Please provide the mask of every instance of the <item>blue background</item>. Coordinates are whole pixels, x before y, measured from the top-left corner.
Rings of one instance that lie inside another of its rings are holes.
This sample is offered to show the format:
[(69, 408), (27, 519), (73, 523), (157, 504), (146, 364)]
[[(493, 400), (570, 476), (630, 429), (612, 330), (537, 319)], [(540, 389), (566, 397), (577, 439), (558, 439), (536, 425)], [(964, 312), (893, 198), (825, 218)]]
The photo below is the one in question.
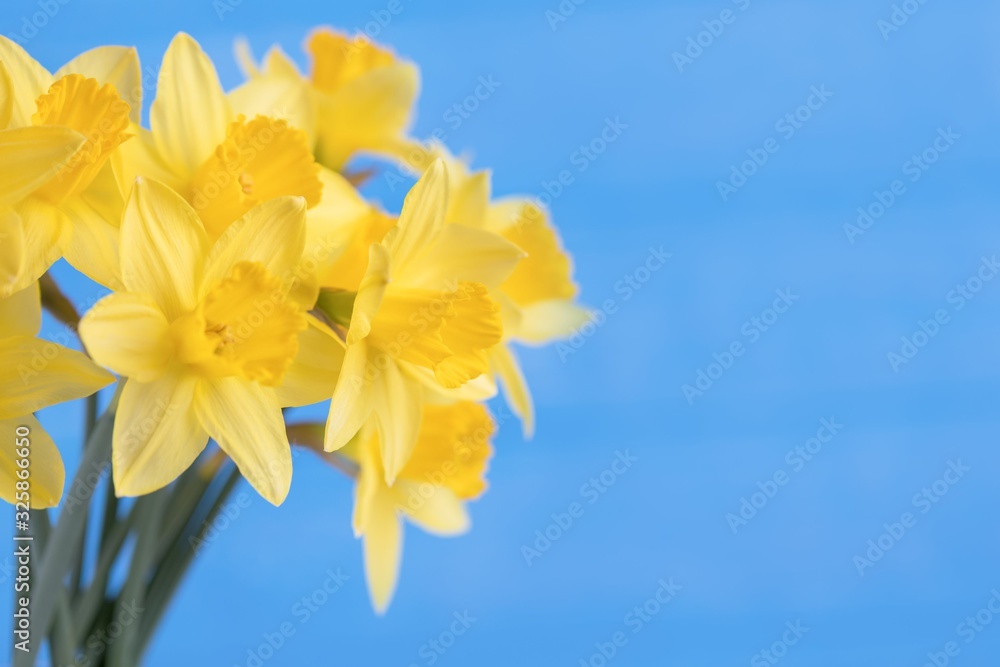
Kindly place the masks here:
[[(388, 615), (376, 618), (366, 598), (359, 546), (350, 532), (350, 482), (306, 454), (297, 459), (293, 489), (284, 507), (274, 509), (241, 485), (251, 503), (198, 558), (147, 657), (147, 665), (239, 665), (286, 621), (296, 632), (265, 665), (430, 665), (598, 665), (595, 645), (623, 631), (627, 639), (610, 665), (771, 665), (758, 652), (781, 640), (788, 622), (809, 629), (781, 660), (783, 666), (920, 665), (952, 640), (961, 648), (951, 665), (993, 665), (1000, 643), (1000, 619), (969, 638), (956, 626), (985, 607), (1000, 579), (1000, 534), (996, 520), (1000, 280), (989, 281), (960, 311), (950, 293), (1000, 249), (997, 124), (1000, 88), (999, 7), (987, 1), (926, 2), (899, 30), (884, 34), (877, 23), (892, 13), (891, 1), (814, 2), (673, 2), (588, 0), (553, 30), (545, 14), (558, 0), (513, 0), (500, 4), (401, 0), (403, 9), (376, 37), (423, 67), (417, 136), (444, 128), (449, 146), (494, 169), (494, 192), (539, 194), (566, 169), (574, 179), (550, 206), (575, 261), (584, 302), (598, 308), (611, 298), (616, 311), (573, 347), (524, 351), (523, 358), (539, 411), (537, 437), (526, 445), (513, 421), (502, 423), (491, 468), (491, 490), (473, 506), (474, 531), (447, 541), (408, 528), (401, 584)], [(175, 31), (190, 31), (215, 60), (226, 87), (239, 83), (230, 43), (244, 34), (259, 54), (275, 40), (301, 59), (300, 41), (316, 23), (358, 28), (389, 4), (245, 0), (220, 18), (210, 0), (140, 3), (70, 0), (26, 46), (52, 70), (79, 51), (104, 43), (134, 44), (153, 69)], [(779, 149), (725, 202), (716, 184), (773, 136)], [(339, 566), (351, 579), (304, 624), (292, 608)], [(907, 189), (867, 231), (850, 242), (844, 229), (898, 178)], [(941, 308), (949, 320), (909, 362), (893, 367), (887, 357)], [(584, 513), (529, 566), (521, 551), (575, 501)], [(580, 489), (626, 449), (639, 460), (591, 505)], [(673, 57), (726, 8), (735, 19), (681, 72)], [(635, 634), (625, 616), (671, 578), (682, 590)], [(457, 129), (443, 115), (490, 74), (502, 85)], [(42, 416), (73, 464), (79, 407), (49, 409)], [(914, 183), (903, 167), (949, 127), (961, 137)], [(862, 575), (856, 561), (906, 511), (917, 522)], [(958, 460), (970, 470), (925, 514), (912, 500)], [(824, 417), (845, 427), (798, 471), (785, 456), (815, 435)], [(789, 138), (775, 126), (824, 84), (834, 94)], [(584, 172), (573, 153), (598, 136), (609, 117), (628, 126)], [(726, 519), (780, 470), (787, 481), (744, 526)], [(756, 340), (746, 334), (783, 288), (800, 298)], [(660, 245), (673, 257), (629, 296), (621, 286)], [(3, 33), (18, 33), (37, 2), (7, 0), (0, 11)], [(465, 610), (478, 620), (441, 655), (427, 648)], [(96, 292), (63, 266), (56, 271), (80, 304)], [(708, 390), (688, 401), (681, 387), (694, 383), (700, 369), (718, 376)], [(746, 349), (721, 375), (709, 365), (736, 340)], [(370, 192), (391, 207), (402, 195), (376, 182)]]

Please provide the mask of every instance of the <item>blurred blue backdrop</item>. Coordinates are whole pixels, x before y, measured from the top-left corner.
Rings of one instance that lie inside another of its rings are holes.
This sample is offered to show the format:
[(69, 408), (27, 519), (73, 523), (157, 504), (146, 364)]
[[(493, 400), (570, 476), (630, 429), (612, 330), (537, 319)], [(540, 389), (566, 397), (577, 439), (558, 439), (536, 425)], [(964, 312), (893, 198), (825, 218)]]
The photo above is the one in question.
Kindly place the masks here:
[[(1000, 528), (997, 517), (1000, 280), (991, 280), (999, 247), (1000, 6), (984, 0), (955, 3), (849, 0), (840, 2), (517, 0), (489, 4), (401, 0), (402, 11), (369, 33), (422, 66), (418, 137), (443, 127), (450, 147), (493, 169), (496, 194), (540, 194), (567, 169), (572, 179), (550, 206), (575, 261), (584, 301), (608, 313), (602, 324), (569, 345), (523, 352), (539, 413), (537, 437), (526, 445), (510, 418), (500, 426), (488, 495), (473, 505), (474, 531), (447, 541), (408, 528), (401, 583), (390, 613), (378, 619), (368, 606), (359, 545), (351, 535), (349, 481), (306, 454), (297, 459), (293, 489), (284, 507), (274, 509), (241, 485), (250, 503), (199, 556), (147, 657), (147, 664), (232, 666), (275, 665), (719, 665), (992, 665), (1000, 649), (1000, 621), (988, 607), (1000, 584)], [(227, 88), (241, 81), (230, 51), (234, 37), (246, 36), (259, 54), (274, 41), (301, 59), (300, 42), (316, 23), (357, 29), (384, 14), (388, 1), (194, 0), (155, 3), (67, 0), (7, 0), (0, 11), (2, 32), (27, 37), (25, 22), (48, 4), (59, 8), (26, 42), (31, 53), (50, 69), (96, 44), (134, 44), (153, 72), (175, 31), (191, 32), (213, 57)], [(49, 409), (41, 416), (74, 464), (79, 406)], [(481, 75), (501, 83), (458, 127), (447, 111), (473, 93)], [(298, 605), (339, 568), (349, 577), (338, 592), (306, 615)], [(618, 136), (592, 159), (579, 157), (610, 121), (620, 123)], [(79, 304), (96, 293), (63, 265), (56, 272)], [(295, 630), (275, 652), (261, 648), (285, 622)], [(369, 191), (390, 207), (402, 196), (377, 180)], [(638, 459), (621, 474), (607, 473), (620, 451)], [(658, 271), (645, 270), (652, 249), (672, 255)], [(564, 515), (575, 501), (582, 507), (570, 525)]]

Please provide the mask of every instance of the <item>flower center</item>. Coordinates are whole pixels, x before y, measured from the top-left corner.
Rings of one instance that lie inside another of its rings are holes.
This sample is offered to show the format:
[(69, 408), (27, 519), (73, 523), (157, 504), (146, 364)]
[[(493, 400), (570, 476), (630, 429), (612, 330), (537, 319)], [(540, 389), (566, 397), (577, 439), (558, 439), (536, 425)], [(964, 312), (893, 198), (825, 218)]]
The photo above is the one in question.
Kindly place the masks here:
[(502, 325), (499, 306), (489, 295), (487, 288), (480, 283), (460, 282), (455, 289), (441, 292), (404, 288), (387, 289), (367, 340), (395, 358), (432, 369), (438, 381), (445, 387), (458, 387), (490, 370), (487, 351), (502, 340)]
[(211, 239), (217, 239), (229, 225), (259, 203), (280, 196), (303, 196), (311, 208), (320, 202), (323, 184), (319, 181), (319, 165), (314, 161), (307, 135), (303, 131), (289, 127), (286, 121), (260, 116), (248, 121), (241, 116), (228, 127), (226, 139), (200, 168), (192, 181), (189, 200), (200, 216)]
[(85, 137), (86, 142), (70, 159), (56, 177), (39, 189), (38, 193), (56, 203), (83, 192), (105, 165), (112, 152), (132, 135), (128, 133), (130, 105), (120, 98), (112, 84), (100, 85), (97, 80), (76, 74), (70, 74), (59, 79), (42, 95), (36, 100), (37, 111), (32, 118), (33, 125), (63, 126), (75, 130)]
[(296, 304), (287, 298), (279, 278), (272, 276), (260, 262), (239, 262), (229, 275), (213, 287), (196, 310), (177, 319), (170, 327), (177, 355), (182, 362), (210, 377), (240, 376), (267, 386), (279, 386), (298, 349), (298, 335), (306, 326), (305, 316)]
[(368, 39), (360, 35), (352, 39), (345, 35), (325, 29), (313, 33), (305, 46), (312, 58), (312, 81), (315, 87), (324, 92), (331, 93), (372, 70), (390, 65), (395, 61), (392, 53), (377, 46)]

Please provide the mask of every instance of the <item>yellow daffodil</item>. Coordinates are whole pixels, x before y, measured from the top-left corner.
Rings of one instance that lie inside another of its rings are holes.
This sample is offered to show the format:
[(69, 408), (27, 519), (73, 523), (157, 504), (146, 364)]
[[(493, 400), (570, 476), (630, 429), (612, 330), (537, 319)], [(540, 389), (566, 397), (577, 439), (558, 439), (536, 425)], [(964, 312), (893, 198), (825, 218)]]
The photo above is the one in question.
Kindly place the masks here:
[(494, 293), (494, 297), (503, 307), (504, 343), (490, 350), (491, 369), (500, 381), (511, 409), (522, 420), (525, 436), (531, 438), (534, 422), (532, 399), (511, 342), (540, 345), (569, 336), (590, 319), (589, 312), (575, 303), (578, 289), (572, 278), (572, 263), (547, 212), (528, 198), (514, 197), (491, 202), (490, 172), (484, 170), (473, 173), (463, 161), (453, 156), (441, 144), (433, 143), (414, 155), (414, 167), (421, 168), (435, 158), (445, 161), (448, 167), (450, 199), (446, 219), (447, 223), (465, 225), (490, 231), (503, 237), (524, 251), (525, 257)]
[(40, 297), (37, 282), (7, 298), (0, 300), (0, 369), (0, 429), (4, 442), (0, 450), (0, 497), (11, 503), (15, 502), (16, 483), (21, 480), (17, 475), (18, 467), (14, 440), (24, 437), (29, 444), (29, 500), (32, 508), (39, 509), (57, 505), (62, 494), (65, 472), (59, 452), (52, 440), (32, 413), (50, 405), (89, 396), (114, 380), (113, 376), (97, 366), (83, 354), (37, 337), (41, 323)]
[(130, 194), (121, 226), (121, 274), (124, 290), (102, 299), (82, 320), (79, 332), (95, 360), (128, 378), (120, 398), (113, 434), (113, 465), (116, 494), (129, 496), (149, 493), (170, 483), (196, 460), (211, 436), (264, 498), (277, 505), (286, 497), (291, 479), (291, 459), (280, 407), (317, 402), (330, 395), (344, 351), (338, 341), (308, 326), (305, 314), (287, 294), (303, 249), (305, 202), (297, 197), (276, 198), (247, 212), (212, 244), (194, 209), (165, 185), (140, 178)]
[(256, 113), (266, 113), (277, 105), (285, 105), (290, 122), (306, 131), (313, 138), (317, 159), (327, 167), (341, 172), (353, 155), (363, 152), (402, 159), (412, 147), (414, 142), (406, 137), (419, 87), (419, 72), (413, 64), (402, 61), (391, 52), (360, 35), (353, 38), (328, 28), (319, 28), (311, 34), (305, 45), (312, 61), (309, 78), (303, 76), (292, 61), (277, 47), (272, 48), (260, 66), (255, 63), (247, 48), (241, 46), (238, 54), (248, 78), (248, 82), (231, 93), (235, 105)]
[[(9, 295), (36, 280), (55, 260), (64, 255), (71, 264), (95, 280), (111, 287), (116, 286), (115, 263), (116, 227), (123, 201), (112, 170), (119, 146), (129, 138), (137, 125), (141, 106), (140, 68), (135, 50), (122, 47), (101, 47), (81, 54), (52, 75), (12, 41), (0, 35), (0, 128), (4, 136), (0, 137), (0, 173), (6, 193), (0, 193), (0, 224), (5, 240), (0, 255), (3, 271), (0, 295)], [(49, 162), (51, 175), (40, 167)]]
[(446, 168), (442, 162), (434, 163), (406, 197), (400, 218), (380, 242), (370, 245), (367, 266), (356, 293), (341, 302), (349, 317), (332, 316), (333, 321), (349, 319), (343, 368), (331, 404), (324, 447), (331, 452), (345, 445), (372, 416), (378, 430), (386, 482), (391, 485), (409, 458), (418, 435), (424, 390), (443, 391), (461, 388), (489, 372), (489, 352), (502, 338), (500, 307), (488, 294), (505, 280), (523, 255), (518, 248), (494, 233), (457, 225), (445, 225), (444, 218), (448, 205)]
[(369, 591), (376, 610), (381, 614), (388, 607), (396, 586), (402, 552), (402, 517), (407, 519), (433, 535), (450, 536), (467, 532), (470, 522), (464, 503), (480, 496), (487, 486), (484, 479), (487, 462), (491, 454), (490, 440), (495, 427), (485, 408), (475, 403), (459, 402), (448, 405), (428, 405), (423, 408), (422, 422), (414, 452), (392, 486), (386, 485), (377, 431), (364, 429), (362, 435), (348, 451), (360, 467), (356, 488), (353, 521), (355, 534), (363, 538), (364, 562)]
[(248, 117), (234, 112), (221, 86), (213, 63), (190, 36), (180, 32), (172, 41), (165, 54), (159, 76), (157, 94), (151, 108), (150, 131), (142, 130), (136, 140), (123, 150), (124, 159), (123, 180), (130, 183), (135, 176), (151, 177), (167, 185), (186, 199), (199, 214), (210, 241), (219, 238), (230, 224), (253, 207), (276, 197), (300, 196), (310, 209), (320, 202), (323, 188), (319, 166), (313, 158), (306, 134), (284, 120), (263, 115)]
[(223, 91), (213, 63), (190, 36), (180, 32), (169, 45), (160, 71), (157, 95), (150, 114), (151, 131), (140, 130), (138, 138), (123, 149), (124, 160), (123, 179), (129, 181), (136, 176), (148, 176), (169, 185), (193, 206), (204, 224), (210, 241), (217, 239), (234, 220), (258, 204), (279, 196), (298, 196), (304, 198), (308, 208), (305, 258), (297, 274), (296, 299), (310, 306), (315, 300), (315, 269), (332, 261), (345, 241), (341, 237), (351, 212), (346, 192), (353, 189), (339, 174), (323, 168), (314, 159), (309, 135), (289, 118), (286, 111), (297, 107), (275, 100), (267, 108), (233, 104)]

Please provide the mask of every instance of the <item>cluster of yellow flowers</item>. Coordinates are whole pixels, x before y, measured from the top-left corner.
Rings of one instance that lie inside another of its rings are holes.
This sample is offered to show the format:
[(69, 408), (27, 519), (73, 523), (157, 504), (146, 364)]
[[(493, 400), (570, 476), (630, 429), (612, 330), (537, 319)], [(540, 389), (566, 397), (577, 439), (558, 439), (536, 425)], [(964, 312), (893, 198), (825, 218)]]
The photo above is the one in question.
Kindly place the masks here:
[[(357, 479), (353, 526), (364, 541), (366, 573), (375, 607), (384, 610), (395, 587), (401, 552), (402, 517), (437, 535), (459, 534), (469, 526), (464, 502), (481, 495), (494, 424), (483, 404), (500, 386), (529, 438), (533, 422), (531, 399), (510, 343), (541, 344), (569, 334), (589, 317), (577, 304), (570, 262), (546, 213), (527, 197), (492, 200), (489, 171), (474, 171), (440, 145), (408, 136), (419, 84), (416, 66), (361, 37), (318, 28), (305, 43), (312, 66), (307, 76), (276, 46), (259, 65), (244, 47), (237, 51), (248, 80), (233, 91), (224, 92), (212, 62), (189, 35), (177, 34), (164, 56), (147, 129), (140, 125), (143, 86), (135, 49), (109, 46), (85, 52), (52, 75), (15, 43), (0, 36), (0, 355), (4, 371), (0, 416), (8, 433), (27, 425), (33, 433), (30, 495), (33, 508), (55, 506), (63, 493), (64, 473), (58, 450), (31, 413), (43, 407), (92, 394), (119, 376), (112, 449), (113, 482), (118, 496), (146, 495), (171, 483), (197, 460), (212, 438), (261, 496), (278, 505), (286, 498), (293, 474), (289, 438), (347, 459)], [(60, 257), (111, 292), (83, 316), (78, 329), (86, 355), (40, 339), (39, 280)], [(346, 165), (357, 155), (375, 156), (420, 175), (397, 217), (364, 198)], [(286, 427), (282, 409), (328, 401), (331, 411), (319, 435)], [(19, 479), (11, 445), (2, 450), (2, 497), (13, 503)]]

